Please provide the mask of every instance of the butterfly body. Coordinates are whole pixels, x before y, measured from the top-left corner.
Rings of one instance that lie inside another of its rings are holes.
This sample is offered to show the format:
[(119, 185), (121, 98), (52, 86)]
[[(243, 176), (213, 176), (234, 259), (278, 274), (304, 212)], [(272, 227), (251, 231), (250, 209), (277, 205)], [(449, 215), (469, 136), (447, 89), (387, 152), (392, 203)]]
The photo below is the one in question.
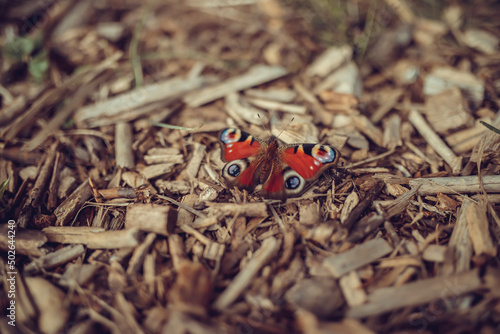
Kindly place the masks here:
[(259, 185), (263, 185), (260, 194), (267, 198), (272, 198), (284, 200), (288, 197), (300, 196), (326, 170), (335, 166), (340, 156), (339, 151), (329, 145), (313, 144), (301, 144), (279, 145), (277, 138), (273, 136), (266, 142), (238, 129), (230, 128), (220, 131), (219, 138), (222, 145), (221, 159), (227, 162), (222, 171), (223, 176), (229, 184), (251, 192)]

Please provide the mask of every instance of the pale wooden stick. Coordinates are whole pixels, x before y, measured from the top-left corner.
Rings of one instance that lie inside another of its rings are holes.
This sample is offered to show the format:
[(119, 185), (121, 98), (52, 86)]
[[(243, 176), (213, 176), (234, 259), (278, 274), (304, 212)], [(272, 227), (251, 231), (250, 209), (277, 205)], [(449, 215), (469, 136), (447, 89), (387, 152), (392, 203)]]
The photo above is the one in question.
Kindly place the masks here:
[(252, 281), (262, 267), (269, 261), (272, 256), (274, 256), (279, 247), (279, 241), (273, 237), (269, 237), (263, 241), (262, 245), (255, 253), (252, 259), (248, 263), (237, 275), (215, 302), (213, 306), (215, 310), (221, 311), (225, 309), (235, 301), (240, 296), (243, 291)]
[(197, 107), (215, 100), (229, 94), (229, 93), (250, 88), (255, 86), (278, 78), (288, 74), (288, 71), (282, 67), (278, 66), (274, 66), (256, 65), (247, 72), (241, 75), (229, 79), (221, 83), (199, 90), (193, 92), (186, 95), (183, 100), (186, 104), (192, 107)]
[(478, 270), (474, 270), (454, 275), (431, 278), (399, 286), (378, 289), (372, 292), (368, 297), (368, 303), (355, 307), (347, 311), (347, 317), (356, 318), (360, 318), (377, 315), (404, 307), (411, 307), (451, 297), (456, 297), (468, 292), (481, 288), (483, 284), (478, 274)]
[(42, 270), (49, 270), (74, 259), (81, 255), (85, 252), (85, 248), (81, 245), (70, 245), (48, 254), (39, 258), (28, 264), (25, 268), (25, 273), (31, 275), (35, 274)]
[(333, 276), (337, 278), (353, 270), (357, 269), (366, 265), (390, 253), (394, 249), (383, 238), (376, 238), (358, 245), (343, 253), (331, 256), (326, 258), (323, 263), (329, 269)]
[[(410, 180), (409, 185), (413, 187), (421, 185), (418, 194), (423, 195), (431, 195), (440, 193), (451, 194), (474, 193), (480, 193), (481, 191), (480, 184), (477, 176), (463, 176), (459, 177), (448, 177), (426, 178), (421, 178)], [(500, 175), (483, 176), (483, 182), (485, 191), (489, 193), (500, 193)]]
[(121, 122), (116, 125), (115, 132), (115, 147), (116, 165), (119, 167), (132, 169), (135, 165), (134, 162), (134, 155), (132, 151), (132, 129), (130, 124), (125, 122)]
[[(119, 116), (121, 120), (138, 118), (141, 114), (150, 112), (148, 105), (158, 104), (158, 107), (181, 96), (192, 90), (200, 87), (210, 81), (210, 77), (200, 77), (184, 79), (184, 78), (177, 77), (171, 79), (145, 86), (113, 97), (103, 101), (82, 108), (77, 111), (74, 118), (76, 123), (84, 127), (96, 127), (102, 125), (102, 120), (113, 118)], [(129, 114), (133, 116), (128, 117)]]
[(470, 203), (465, 211), (465, 214), (469, 230), (469, 234), (473, 244), (475, 254), (480, 255), (485, 254), (495, 258), (497, 252), (497, 248), (494, 244), (489, 229), (489, 224), (485, 199), (480, 196), (477, 196), (478, 202), (474, 202)]
[(117, 248), (134, 247), (138, 245), (137, 235), (139, 230), (136, 228), (132, 228), (123, 230), (107, 231), (101, 228), (89, 227), (79, 227), (53, 226), (42, 229), (42, 231), (47, 235), (48, 241), (53, 242), (77, 244), (83, 244), (90, 248), (97, 249), (108, 249)]
[(434, 131), (428, 124), (425, 120), (423, 116), (416, 110), (412, 109), (409, 114), (408, 118), (413, 125), (418, 131), (426, 140), (429, 145), (439, 154), (452, 169), (453, 173), (459, 173), (461, 169), (462, 158), (456, 156), (453, 152), (446, 144)]

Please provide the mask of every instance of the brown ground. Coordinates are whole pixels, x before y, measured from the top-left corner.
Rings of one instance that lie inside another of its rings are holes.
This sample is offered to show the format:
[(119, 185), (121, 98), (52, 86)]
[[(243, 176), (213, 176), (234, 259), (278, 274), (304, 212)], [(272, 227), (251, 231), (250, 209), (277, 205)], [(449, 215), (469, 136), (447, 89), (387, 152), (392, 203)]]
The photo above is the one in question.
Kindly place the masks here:
[[(0, 85), (0, 179), (2, 183), (0, 239), (2, 285), (0, 331), (4, 333), (472, 333), (500, 333), (500, 214), (499, 135), (479, 121), (500, 128), (500, 6), (494, 1), (445, 2), (373, 1), (172, 1), (25, 1), (17, 2), (0, 1)], [(227, 187), (219, 173), (223, 166), (216, 133), (230, 125), (264, 139), (268, 136), (262, 124), (285, 143), (309, 142), (333, 145), (343, 154), (337, 169), (327, 170), (308, 192), (284, 203)], [(10, 326), (7, 308), (14, 299), (16, 327)]]

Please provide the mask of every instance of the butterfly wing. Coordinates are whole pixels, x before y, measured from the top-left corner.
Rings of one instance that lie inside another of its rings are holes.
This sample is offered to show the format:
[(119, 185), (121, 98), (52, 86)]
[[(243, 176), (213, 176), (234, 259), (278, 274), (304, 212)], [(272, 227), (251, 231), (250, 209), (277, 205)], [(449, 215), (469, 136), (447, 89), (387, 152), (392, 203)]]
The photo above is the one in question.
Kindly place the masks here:
[(222, 160), (228, 162), (224, 167), (222, 171), (222, 175), (231, 185), (251, 191), (256, 187), (259, 176), (261, 164), (267, 145), (261, 140), (247, 133), (235, 128), (229, 128), (221, 131), (219, 135), (219, 139), (222, 145), (221, 156)]
[(280, 147), (277, 153), (277, 158), (270, 176), (263, 187), (263, 196), (270, 198), (284, 199), (287, 197), (294, 197), (299, 196), (308, 189), (319, 176), (326, 170), (335, 166), (340, 158), (340, 154), (338, 150), (328, 145), (314, 144), (294, 144)]

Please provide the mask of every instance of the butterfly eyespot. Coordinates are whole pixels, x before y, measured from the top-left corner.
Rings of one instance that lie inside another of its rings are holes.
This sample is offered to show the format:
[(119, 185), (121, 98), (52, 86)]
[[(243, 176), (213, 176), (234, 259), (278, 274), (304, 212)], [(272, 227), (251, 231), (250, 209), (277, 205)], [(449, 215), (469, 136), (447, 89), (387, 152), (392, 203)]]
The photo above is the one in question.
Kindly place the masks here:
[(319, 145), (316, 145), (312, 148), (311, 155), (321, 163), (323, 163), (323, 164), (335, 161), (336, 157), (336, 152), (331, 148), (327, 146), (318, 144)]
[(283, 175), (284, 185), (288, 196), (296, 196), (302, 193), (304, 189), (306, 183), (303, 177), (300, 176), (297, 172), (292, 169), (288, 167), (284, 172)]
[(229, 166), (227, 170), (228, 174), (233, 177), (237, 177), (241, 172), (241, 170), (240, 166), (236, 164), (233, 164)]
[(222, 175), (227, 181), (231, 182), (231, 183), (236, 181), (242, 174), (244, 170), (248, 168), (249, 162), (247, 159), (238, 159), (240, 160), (235, 160), (230, 162), (225, 165), (222, 171)]
[(225, 144), (227, 144), (234, 143), (239, 141), (241, 137), (241, 131), (238, 129), (227, 129), (223, 131), (220, 136), (220, 140)]
[(295, 189), (299, 187), (300, 185), (300, 180), (297, 176), (293, 176), (289, 178), (285, 181), (285, 187), (288, 189)]

